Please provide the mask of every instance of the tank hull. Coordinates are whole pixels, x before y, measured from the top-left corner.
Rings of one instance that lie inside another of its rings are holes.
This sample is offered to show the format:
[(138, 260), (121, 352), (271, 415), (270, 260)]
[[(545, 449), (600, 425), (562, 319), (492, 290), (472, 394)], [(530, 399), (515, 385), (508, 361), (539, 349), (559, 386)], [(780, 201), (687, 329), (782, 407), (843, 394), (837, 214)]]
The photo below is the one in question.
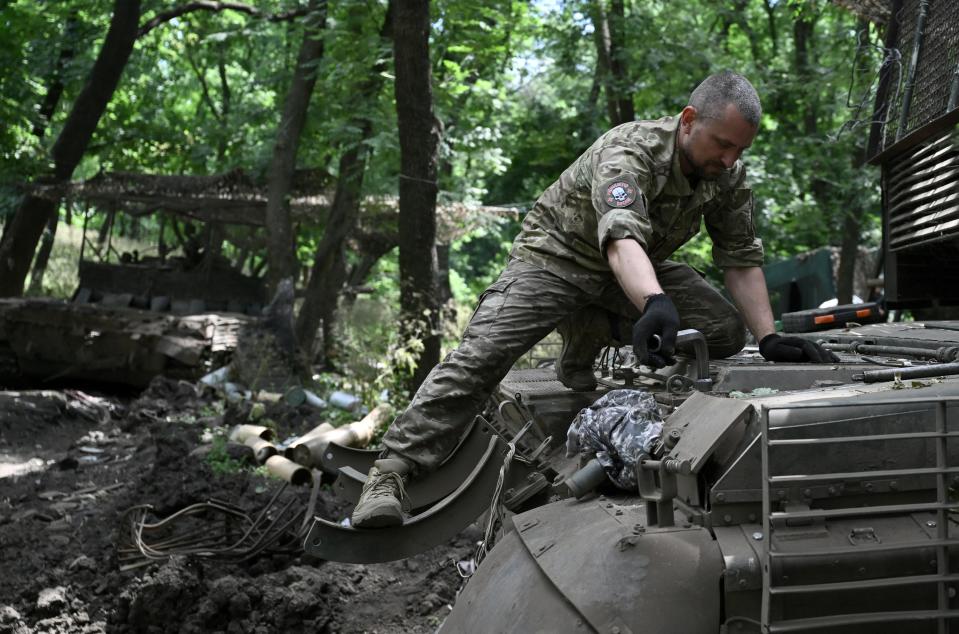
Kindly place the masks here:
[(561, 500), (512, 517), (512, 529), (494, 548), (461, 593), (455, 607), (440, 631), (446, 634), (457, 632), (530, 632), (575, 633), (597, 631), (625, 634), (716, 633), (720, 619), (721, 583), (724, 565), (719, 547), (707, 529), (682, 523), (670, 528), (647, 528), (644, 507), (633, 500), (608, 498), (582, 502)]

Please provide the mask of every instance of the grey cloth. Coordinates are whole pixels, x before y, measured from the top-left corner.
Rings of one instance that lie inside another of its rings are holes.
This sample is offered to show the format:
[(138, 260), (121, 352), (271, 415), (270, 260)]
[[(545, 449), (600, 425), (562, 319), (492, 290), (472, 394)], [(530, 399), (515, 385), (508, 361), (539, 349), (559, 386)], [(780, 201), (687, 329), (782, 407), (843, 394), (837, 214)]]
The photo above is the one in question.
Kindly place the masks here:
[(589, 407), (580, 411), (567, 432), (567, 458), (582, 453), (594, 454), (614, 484), (625, 489), (635, 490), (638, 485), (635, 474), (635, 467), (644, 455), (648, 455), (662, 434), (662, 420), (655, 398), (646, 391), (624, 389), (608, 392)]

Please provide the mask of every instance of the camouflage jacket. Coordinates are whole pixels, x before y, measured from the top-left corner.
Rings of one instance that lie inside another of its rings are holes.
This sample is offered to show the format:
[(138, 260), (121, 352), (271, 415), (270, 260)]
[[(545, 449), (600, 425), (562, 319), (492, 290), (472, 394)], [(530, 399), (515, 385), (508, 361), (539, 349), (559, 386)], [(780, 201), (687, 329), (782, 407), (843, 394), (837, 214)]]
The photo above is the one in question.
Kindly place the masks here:
[(525, 220), (510, 256), (554, 272), (587, 291), (597, 290), (610, 282), (611, 271), (604, 255), (609, 239), (635, 238), (654, 262), (661, 262), (699, 232), (703, 220), (713, 243), (712, 255), (716, 265), (723, 268), (757, 266), (763, 264), (763, 243), (754, 235), (752, 192), (745, 180), (745, 169), (740, 161), (714, 181), (701, 180), (694, 191), (682, 172), (676, 147), (679, 118), (672, 116), (653, 121), (634, 121), (615, 127), (600, 137), (537, 200)]

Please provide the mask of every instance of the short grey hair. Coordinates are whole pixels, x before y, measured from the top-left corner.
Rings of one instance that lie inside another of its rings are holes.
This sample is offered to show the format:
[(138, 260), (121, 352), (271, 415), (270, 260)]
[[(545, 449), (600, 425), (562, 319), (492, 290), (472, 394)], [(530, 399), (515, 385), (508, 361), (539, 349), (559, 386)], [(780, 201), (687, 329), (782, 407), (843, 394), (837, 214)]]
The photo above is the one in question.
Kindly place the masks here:
[(725, 71), (708, 77), (694, 89), (689, 98), (688, 104), (696, 109), (699, 116), (708, 119), (718, 119), (722, 117), (728, 104), (734, 104), (745, 120), (754, 126), (758, 126), (762, 115), (762, 109), (759, 97), (755, 89), (749, 81), (741, 75), (729, 71)]

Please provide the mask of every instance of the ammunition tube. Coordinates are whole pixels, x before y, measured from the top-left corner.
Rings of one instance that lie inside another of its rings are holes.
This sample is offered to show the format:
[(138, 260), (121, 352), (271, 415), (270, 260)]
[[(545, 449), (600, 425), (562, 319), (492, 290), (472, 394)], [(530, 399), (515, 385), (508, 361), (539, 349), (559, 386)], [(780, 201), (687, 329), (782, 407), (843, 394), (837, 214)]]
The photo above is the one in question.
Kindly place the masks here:
[(248, 438), (257, 437), (268, 441), (273, 439), (274, 433), (272, 429), (264, 426), (244, 424), (234, 428), (230, 435), (230, 439), (243, 444)]
[(293, 447), (292, 458), (297, 463), (314, 467), (320, 466), (323, 453), (332, 441), (346, 447), (365, 447), (371, 442), (378, 428), (388, 420), (390, 409), (387, 405), (380, 405), (361, 420), (308, 438), (298, 443)]
[(293, 387), (283, 397), (288, 404), (293, 407), (299, 407), (300, 405), (307, 404), (316, 409), (325, 409), (327, 406), (327, 402), (311, 391), (300, 387)]
[(330, 443), (334, 442), (344, 446), (354, 446), (358, 438), (358, 434), (348, 425), (330, 431), (324, 434), (312, 437), (294, 446), (292, 458), (294, 462), (312, 467), (320, 465), (321, 457)]
[(243, 443), (253, 449), (255, 458), (258, 464), (263, 464), (272, 456), (278, 454), (278, 449), (270, 442), (259, 437), (249, 437)]
[(312, 482), (312, 474), (310, 469), (289, 460), (283, 456), (275, 455), (267, 459), (266, 464), (268, 471), (272, 474), (295, 486), (305, 485)]
[(311, 438), (325, 434), (335, 429), (330, 423), (325, 422), (315, 427), (298, 438), (296, 443), (287, 447), (284, 451), (284, 456), (290, 460), (294, 460), (294, 454), (296, 447), (304, 443)]

